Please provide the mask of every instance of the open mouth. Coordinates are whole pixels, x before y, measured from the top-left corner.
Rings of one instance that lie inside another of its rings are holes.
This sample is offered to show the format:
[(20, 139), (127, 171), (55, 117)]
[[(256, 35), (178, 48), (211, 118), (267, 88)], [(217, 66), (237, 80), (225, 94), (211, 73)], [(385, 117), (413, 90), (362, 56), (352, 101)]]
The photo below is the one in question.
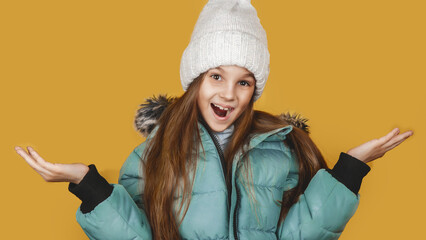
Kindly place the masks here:
[(220, 117), (225, 117), (235, 109), (233, 108), (225, 108), (219, 105), (212, 103), (211, 102), (211, 106), (215, 114)]

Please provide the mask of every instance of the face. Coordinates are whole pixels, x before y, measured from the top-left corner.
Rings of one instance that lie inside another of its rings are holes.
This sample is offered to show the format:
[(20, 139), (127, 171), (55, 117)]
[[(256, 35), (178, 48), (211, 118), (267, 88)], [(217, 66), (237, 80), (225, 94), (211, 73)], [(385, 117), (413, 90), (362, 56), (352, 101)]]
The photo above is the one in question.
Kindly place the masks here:
[(233, 65), (226, 65), (208, 70), (203, 79), (200, 87), (197, 102), (200, 111), (204, 119), (212, 130), (218, 132), (225, 130), (228, 127), (238, 118), (248, 105), (254, 92), (255, 86), (255, 79), (252, 73), (245, 68)]

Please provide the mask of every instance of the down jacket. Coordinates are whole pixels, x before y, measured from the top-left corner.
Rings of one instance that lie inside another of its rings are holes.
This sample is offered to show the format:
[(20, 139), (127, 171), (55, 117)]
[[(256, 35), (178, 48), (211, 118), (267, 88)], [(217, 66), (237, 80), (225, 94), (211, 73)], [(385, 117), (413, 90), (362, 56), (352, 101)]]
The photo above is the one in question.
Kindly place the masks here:
[[(179, 229), (182, 239), (254, 239), (258, 240), (269, 239), (338, 239), (350, 219), (356, 211), (360, 198), (358, 191), (362, 178), (370, 169), (366, 164), (342, 152), (334, 169), (319, 169), (300, 198), (290, 209), (283, 223), (279, 226), (280, 202), (284, 192), (294, 187), (298, 181), (298, 163), (293, 152), (282, 142), (297, 124), (294, 124), (265, 133), (253, 136), (248, 147), (248, 151), (252, 173), (252, 185), (247, 185), (244, 170), (241, 166), (241, 155), (237, 154), (232, 165), (232, 191), (228, 192), (221, 163), (221, 150), (208, 128), (203, 123), (198, 124), (203, 147), (197, 165), (190, 204), (187, 212)], [(96, 167), (92, 164), (88, 173), (78, 185), (70, 183), (69, 190), (83, 201), (76, 214), (77, 221), (90, 239), (152, 239), (151, 229), (141, 199), (143, 194), (144, 180), (141, 162), (141, 157), (147, 143), (154, 135), (157, 128), (154, 128), (147, 137), (146, 141), (135, 147), (122, 166), (117, 184), (110, 184), (97, 173)], [(181, 202), (179, 197), (175, 202), (176, 206)], [(230, 193), (230, 205), (227, 198)]]

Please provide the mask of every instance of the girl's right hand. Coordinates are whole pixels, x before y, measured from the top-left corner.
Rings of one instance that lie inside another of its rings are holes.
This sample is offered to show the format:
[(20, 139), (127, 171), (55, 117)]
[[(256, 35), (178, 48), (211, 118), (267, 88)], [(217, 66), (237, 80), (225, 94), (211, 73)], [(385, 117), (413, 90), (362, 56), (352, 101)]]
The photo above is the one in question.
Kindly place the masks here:
[(27, 147), (28, 153), (23, 149), (17, 146), (15, 149), (18, 154), (37, 172), (42, 176), (45, 181), (50, 182), (71, 182), (77, 184), (81, 183), (80, 182), (89, 170), (89, 167), (84, 164), (80, 163), (67, 164), (53, 163), (48, 162), (41, 158), (37, 152), (31, 147)]

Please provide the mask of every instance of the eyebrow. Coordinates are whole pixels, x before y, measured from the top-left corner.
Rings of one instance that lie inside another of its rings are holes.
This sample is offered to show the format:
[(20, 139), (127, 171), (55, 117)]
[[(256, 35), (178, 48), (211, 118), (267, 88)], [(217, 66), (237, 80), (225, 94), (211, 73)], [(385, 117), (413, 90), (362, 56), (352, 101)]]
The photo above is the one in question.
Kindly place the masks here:
[[(255, 79), (254, 74), (250, 72), (247, 73), (242, 76), (243, 78), (246, 77), (253, 77), (253, 79)], [(211, 70), (216, 69), (222, 72), (225, 72), (224, 69), (223, 70), (220, 66), (218, 67), (214, 68)]]

